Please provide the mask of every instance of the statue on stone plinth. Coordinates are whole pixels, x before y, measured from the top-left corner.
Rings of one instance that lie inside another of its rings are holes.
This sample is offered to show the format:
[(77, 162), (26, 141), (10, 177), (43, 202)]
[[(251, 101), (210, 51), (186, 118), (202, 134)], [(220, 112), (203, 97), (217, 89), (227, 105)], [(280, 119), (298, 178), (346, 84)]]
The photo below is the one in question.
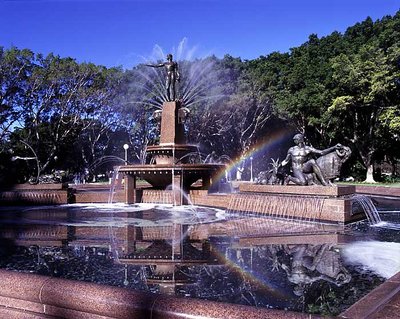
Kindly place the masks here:
[(146, 66), (153, 67), (165, 67), (167, 72), (166, 80), (165, 85), (166, 85), (167, 97), (167, 101), (175, 101), (176, 99), (176, 81), (180, 82), (180, 76), (178, 68), (178, 63), (174, 61), (173, 62), (173, 58), (172, 54), (168, 54), (167, 57), (167, 61), (159, 64), (146, 64)]
[(323, 156), (330, 153), (344, 149), (345, 147), (339, 144), (324, 150), (319, 150), (305, 144), (303, 134), (296, 134), (293, 139), (296, 145), (292, 147), (288, 150), (286, 157), (279, 166), (285, 166), (290, 160), (292, 163), (291, 167), (292, 175), (288, 175), (286, 179), (286, 183), (290, 181), (298, 185), (312, 185), (318, 182), (325, 186), (332, 184), (327, 179), (323, 171), (317, 161), (311, 156), (316, 155)]

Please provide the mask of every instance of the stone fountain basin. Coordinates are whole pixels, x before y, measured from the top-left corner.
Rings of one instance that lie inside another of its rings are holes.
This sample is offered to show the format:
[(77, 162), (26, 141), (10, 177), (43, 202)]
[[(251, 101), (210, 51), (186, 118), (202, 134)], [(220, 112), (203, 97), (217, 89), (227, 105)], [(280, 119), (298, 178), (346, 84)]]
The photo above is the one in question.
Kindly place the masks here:
[(203, 164), (182, 164), (178, 165), (170, 164), (162, 164), (126, 165), (120, 167), (119, 172), (145, 180), (155, 188), (160, 189), (164, 189), (168, 186), (171, 185), (174, 178), (180, 178), (181, 188), (184, 189), (188, 189), (192, 184), (201, 179), (203, 183), (203, 187), (210, 184), (210, 180), (218, 180), (219, 174), (226, 168), (225, 164), (216, 164), (207, 163)]
[(164, 143), (164, 144), (148, 146), (146, 150), (147, 153), (150, 154), (155, 161), (156, 164), (179, 164), (177, 163), (187, 164), (190, 158), (184, 155), (198, 153), (198, 146), (190, 144), (176, 144)]

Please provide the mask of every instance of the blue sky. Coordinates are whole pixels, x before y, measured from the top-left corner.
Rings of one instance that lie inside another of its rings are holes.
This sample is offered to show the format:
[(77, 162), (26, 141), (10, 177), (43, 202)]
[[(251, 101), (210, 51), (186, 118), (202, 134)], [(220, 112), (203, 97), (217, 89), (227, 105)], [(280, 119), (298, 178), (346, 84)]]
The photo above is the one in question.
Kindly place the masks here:
[(394, 15), (400, 8), (400, 0), (154, 0), (0, 0), (0, 46), (8, 47), (28, 48), (38, 53), (48, 54), (52, 52), (63, 57), (74, 57), (80, 62), (91, 62), (109, 67), (121, 65), (125, 68), (129, 68), (143, 61), (143, 57), (152, 60), (156, 56), (155, 51), (160, 47), (164, 53), (179, 51), (179, 45), (183, 46), (183, 57), (193, 56), (202, 57), (212, 54), (221, 57), (226, 54), (245, 59), (251, 59), (277, 51), (284, 52), (305, 42), (312, 32), (321, 37), (336, 31), (343, 32), (350, 26), (362, 21), (368, 16), (375, 20), (387, 15)]

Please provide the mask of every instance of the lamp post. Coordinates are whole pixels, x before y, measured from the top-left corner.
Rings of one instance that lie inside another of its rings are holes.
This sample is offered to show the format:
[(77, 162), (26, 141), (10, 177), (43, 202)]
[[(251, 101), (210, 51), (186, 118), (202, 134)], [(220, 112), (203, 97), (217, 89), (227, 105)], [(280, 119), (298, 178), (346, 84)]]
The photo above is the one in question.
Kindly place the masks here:
[(250, 181), (253, 182), (253, 157), (250, 157)]
[(128, 144), (124, 144), (123, 147), (125, 151), (125, 165), (129, 164), (128, 163), (128, 152), (127, 152), (129, 148), (129, 145)]

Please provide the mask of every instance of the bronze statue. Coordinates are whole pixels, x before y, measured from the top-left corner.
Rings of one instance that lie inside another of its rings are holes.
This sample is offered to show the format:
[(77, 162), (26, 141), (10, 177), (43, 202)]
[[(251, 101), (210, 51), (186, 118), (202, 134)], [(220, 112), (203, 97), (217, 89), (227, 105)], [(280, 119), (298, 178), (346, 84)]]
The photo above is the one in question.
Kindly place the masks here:
[(279, 169), (280, 167), (279, 158), (275, 160), (271, 157), (271, 169), (267, 171), (261, 171), (258, 175), (255, 180), (256, 184), (269, 185), (280, 185), (284, 183), (284, 175)]
[(167, 100), (170, 101), (175, 101), (176, 97), (176, 81), (180, 82), (180, 76), (178, 68), (178, 63), (174, 61), (173, 62), (173, 58), (172, 54), (168, 54), (167, 57), (167, 61), (162, 63), (153, 65), (151, 64), (146, 64), (146, 66), (153, 67), (165, 67), (167, 72), (166, 82)]
[(340, 176), (340, 171), (342, 166), (344, 162), (348, 160), (352, 152), (350, 148), (344, 145), (342, 148), (335, 151), (319, 157), (316, 161), (318, 165), (321, 169), (326, 180), (333, 180)]
[(293, 139), (296, 145), (289, 149), (286, 157), (279, 166), (285, 166), (291, 159), (292, 165), (291, 167), (293, 175), (287, 176), (287, 181), (291, 181), (298, 185), (304, 185), (315, 184), (312, 177), (314, 173), (320, 183), (325, 186), (330, 185), (330, 182), (326, 180), (320, 166), (314, 158), (311, 158), (312, 155), (320, 155), (322, 156), (337, 150), (343, 149), (343, 145), (339, 144), (324, 150), (318, 150), (310, 146), (305, 145), (303, 134), (296, 134)]

